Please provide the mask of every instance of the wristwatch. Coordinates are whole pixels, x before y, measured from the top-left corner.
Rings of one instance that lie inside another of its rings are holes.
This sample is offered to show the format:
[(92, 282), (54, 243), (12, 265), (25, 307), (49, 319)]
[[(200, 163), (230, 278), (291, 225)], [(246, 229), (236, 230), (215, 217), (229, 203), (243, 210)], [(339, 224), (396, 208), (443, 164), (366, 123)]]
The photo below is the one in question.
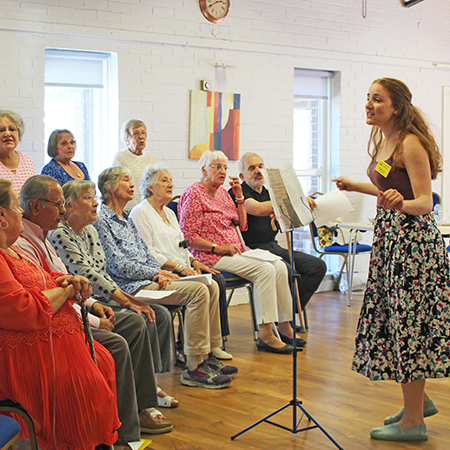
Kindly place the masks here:
[(214, 243), (212, 246), (211, 254), (212, 253), (216, 252), (215, 251), (216, 246), (217, 248), (217, 244)]

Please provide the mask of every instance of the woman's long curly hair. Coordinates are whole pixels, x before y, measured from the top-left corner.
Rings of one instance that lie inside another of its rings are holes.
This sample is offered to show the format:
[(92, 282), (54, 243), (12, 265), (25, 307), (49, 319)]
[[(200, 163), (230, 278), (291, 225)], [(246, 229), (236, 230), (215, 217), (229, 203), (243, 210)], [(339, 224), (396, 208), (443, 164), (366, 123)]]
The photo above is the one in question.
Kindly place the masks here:
[[(382, 78), (375, 80), (372, 84), (380, 84), (388, 93), (392, 102), (393, 108), (399, 111), (393, 117), (396, 129), (400, 131), (399, 139), (392, 154), (393, 158), (393, 168), (395, 168), (395, 160), (394, 156), (398, 153), (406, 136), (410, 134), (417, 136), (428, 155), (431, 171), (431, 178), (436, 179), (438, 173), (442, 171), (442, 157), (436, 142), (431, 132), (422, 112), (411, 103), (412, 95), (408, 87), (402, 81), (392, 78)], [(384, 136), (380, 128), (373, 125), (370, 136), (367, 149), (371, 159), (369, 167), (373, 164), (380, 150)]]

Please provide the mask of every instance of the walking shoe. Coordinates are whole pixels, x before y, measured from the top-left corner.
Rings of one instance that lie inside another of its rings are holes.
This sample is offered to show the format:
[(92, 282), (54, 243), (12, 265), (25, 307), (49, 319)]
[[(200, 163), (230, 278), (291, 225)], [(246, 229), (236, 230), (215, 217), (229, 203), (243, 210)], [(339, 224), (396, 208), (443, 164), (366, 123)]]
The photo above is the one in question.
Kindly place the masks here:
[(213, 371), (209, 365), (204, 360), (195, 370), (189, 370), (187, 366), (183, 367), (181, 378), (181, 384), (186, 386), (197, 387), (202, 387), (208, 389), (219, 389), (227, 387), (231, 383), (232, 379), (229, 375), (220, 375)]
[(426, 424), (422, 424), (417, 426), (405, 429), (400, 428), (397, 423), (392, 423), (394, 424), (386, 425), (381, 427), (373, 428), (370, 433), (370, 436), (374, 439), (388, 441), (423, 441), (428, 440), (428, 436)]
[(211, 367), (211, 369), (219, 375), (227, 375), (231, 377), (235, 376), (238, 372), (238, 368), (234, 366), (226, 365), (225, 365), (219, 361), (215, 355), (211, 352), (210, 354), (209, 352), (208, 359), (204, 361)]
[[(438, 413), (438, 410), (434, 403), (432, 399), (431, 399), (424, 403), (423, 414), (425, 418), (428, 417), (432, 416)], [(403, 417), (404, 411), (403, 407), (397, 414), (385, 418), (384, 423), (386, 425), (399, 422)]]
[(164, 417), (161, 412), (155, 409), (153, 411), (149, 411), (146, 409), (144, 409), (139, 412), (139, 418), (140, 428), (141, 432), (145, 433), (154, 434), (160, 434), (169, 432), (173, 429), (173, 424), (169, 420), (165, 418), (159, 418), (158, 416)]

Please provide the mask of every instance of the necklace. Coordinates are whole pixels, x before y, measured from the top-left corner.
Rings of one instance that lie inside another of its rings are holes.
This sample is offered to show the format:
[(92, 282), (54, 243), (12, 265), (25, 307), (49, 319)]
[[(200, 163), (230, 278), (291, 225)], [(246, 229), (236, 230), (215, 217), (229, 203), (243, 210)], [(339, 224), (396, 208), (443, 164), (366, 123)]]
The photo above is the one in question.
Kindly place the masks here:
[[(80, 178), (83, 176), (81, 169), (79, 169), (78, 165), (70, 161), (68, 165), (64, 165), (58, 161), (56, 162), (70, 175), (71, 175), (73, 179)], [(75, 166), (73, 167), (72, 168), (72, 163)]]

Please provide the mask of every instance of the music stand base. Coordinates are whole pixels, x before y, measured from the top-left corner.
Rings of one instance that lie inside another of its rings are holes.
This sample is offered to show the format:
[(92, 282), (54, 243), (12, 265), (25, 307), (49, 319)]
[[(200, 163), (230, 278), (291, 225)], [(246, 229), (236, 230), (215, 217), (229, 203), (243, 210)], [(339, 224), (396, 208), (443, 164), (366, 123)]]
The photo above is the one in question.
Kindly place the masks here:
[[(243, 430), (232, 436), (230, 440), (234, 440), (241, 435), (264, 422), (290, 432), (296, 434), (312, 429), (319, 428), (332, 443), (340, 450), (344, 450), (331, 436), (307, 411), (302, 405), (301, 401), (292, 399), (291, 401), (280, 408), (259, 420)], [(292, 428), (290, 428), (269, 420), (272, 417), (290, 407), (291, 405), (294, 409), (293, 414), (294, 423)], [(307, 417), (308, 421), (312, 421), (314, 425), (298, 428), (303, 418), (303, 415)], [(302, 413), (300, 419), (296, 423), (296, 408), (300, 409)]]

